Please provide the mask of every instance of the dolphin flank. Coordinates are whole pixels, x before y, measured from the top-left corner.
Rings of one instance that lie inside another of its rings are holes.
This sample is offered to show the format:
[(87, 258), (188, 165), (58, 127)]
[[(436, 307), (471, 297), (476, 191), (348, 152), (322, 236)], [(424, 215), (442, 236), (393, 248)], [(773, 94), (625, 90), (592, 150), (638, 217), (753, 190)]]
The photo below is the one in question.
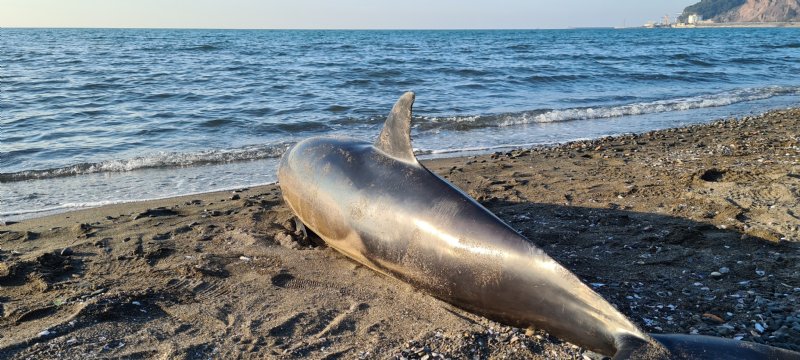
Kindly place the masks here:
[(279, 184), (286, 202), (299, 219), (331, 247), (374, 270), (409, 283), (431, 295), (469, 311), (511, 326), (541, 328), (558, 337), (593, 351), (619, 359), (800, 359), (800, 353), (759, 344), (707, 336), (646, 334), (598, 294), (548, 255), (459, 189), (431, 172), (418, 162), (412, 150), (410, 132), (414, 94), (408, 91), (394, 105), (377, 140), (373, 143), (342, 137), (314, 137), (299, 142), (283, 155), (278, 171)]

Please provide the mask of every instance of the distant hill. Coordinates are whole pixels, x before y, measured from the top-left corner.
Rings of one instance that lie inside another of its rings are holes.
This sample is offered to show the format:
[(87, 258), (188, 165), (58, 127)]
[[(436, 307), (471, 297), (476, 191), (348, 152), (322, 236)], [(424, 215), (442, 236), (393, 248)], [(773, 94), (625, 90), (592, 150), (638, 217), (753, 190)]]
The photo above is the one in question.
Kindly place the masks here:
[(698, 3), (687, 7), (684, 11), (679, 19), (684, 22), (688, 16), (692, 14), (697, 14), (706, 20), (712, 20), (716, 22), (779, 22), (800, 21), (800, 0), (703, 0)]

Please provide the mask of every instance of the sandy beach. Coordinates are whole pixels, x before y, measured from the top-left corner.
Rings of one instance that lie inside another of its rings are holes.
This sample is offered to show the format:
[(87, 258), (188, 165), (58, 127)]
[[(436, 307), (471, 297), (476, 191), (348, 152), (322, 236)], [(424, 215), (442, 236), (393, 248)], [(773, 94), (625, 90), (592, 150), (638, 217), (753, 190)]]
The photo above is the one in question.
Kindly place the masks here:
[[(511, 328), (465, 312), (361, 266), (298, 231), (276, 184), (240, 190), (102, 207), (39, 218), (0, 226), (0, 358), (84, 358), (89, 357), (187, 359), (203, 358), (350, 359), (356, 358), (459, 359), (502, 359), (603, 358), (538, 330)], [(598, 291), (647, 332), (704, 334), (752, 341), (800, 351), (800, 211), (800, 109), (686, 127), (479, 156), (424, 161), (427, 167), (467, 192)]]

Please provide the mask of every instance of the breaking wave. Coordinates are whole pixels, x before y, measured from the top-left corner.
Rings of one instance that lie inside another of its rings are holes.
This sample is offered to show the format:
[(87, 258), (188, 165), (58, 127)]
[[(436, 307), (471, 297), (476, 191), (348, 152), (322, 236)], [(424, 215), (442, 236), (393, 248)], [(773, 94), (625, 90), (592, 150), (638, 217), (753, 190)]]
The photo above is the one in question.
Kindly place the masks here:
[(583, 107), (560, 109), (542, 109), (520, 112), (484, 115), (441, 117), (423, 117), (416, 127), (421, 130), (445, 129), (450, 130), (469, 130), (488, 127), (501, 127), (537, 123), (547, 123), (580, 120), (600, 119), (706, 108), (726, 106), (738, 103), (766, 99), (778, 96), (795, 95), (800, 94), (800, 87), (792, 87), (772, 86), (771, 87), (739, 89), (719, 93), (634, 103), (629, 104), (594, 107)]
[[(462, 115), (446, 117), (419, 116), (414, 118), (414, 130), (418, 132), (437, 131), (467, 131), (484, 128), (516, 126), (521, 125), (600, 119), (726, 106), (737, 103), (767, 99), (773, 97), (800, 94), (800, 87), (771, 86), (771, 87), (739, 89), (719, 93), (616, 105), (593, 107), (580, 107), (560, 109), (542, 109), (519, 112), (483, 115)], [(184, 167), (227, 163), (280, 157), (292, 143), (280, 143), (278, 144), (251, 146), (241, 148), (212, 150), (188, 153), (172, 152), (161, 152), (149, 155), (127, 159), (118, 159), (83, 163), (41, 170), (25, 170), (17, 172), (0, 173), (0, 183), (63, 177), (97, 173), (125, 172), (143, 169)], [(295, 124), (296, 128), (293, 132), (325, 133), (338, 127), (350, 128), (359, 125), (378, 129), (385, 118), (372, 116), (365, 118), (344, 117), (331, 121), (329, 125), (313, 121)], [(480, 149), (446, 149), (426, 150), (417, 150), (420, 155), (433, 155), (453, 152), (476, 151)], [(324, 126), (328, 130), (321, 132), (315, 126)], [(496, 148), (507, 148), (507, 144), (498, 144)], [(494, 147), (487, 147), (479, 150), (488, 150)]]
[(257, 146), (251, 146), (234, 149), (211, 150), (192, 153), (162, 152), (130, 159), (110, 160), (78, 164), (55, 168), (39, 170), (27, 170), (10, 173), (0, 173), (0, 183), (30, 180), (34, 180), (72, 176), (96, 173), (119, 172), (125, 172), (143, 169), (168, 168), (218, 164), (280, 157), (291, 145), (291, 143), (282, 143), (273, 145)]

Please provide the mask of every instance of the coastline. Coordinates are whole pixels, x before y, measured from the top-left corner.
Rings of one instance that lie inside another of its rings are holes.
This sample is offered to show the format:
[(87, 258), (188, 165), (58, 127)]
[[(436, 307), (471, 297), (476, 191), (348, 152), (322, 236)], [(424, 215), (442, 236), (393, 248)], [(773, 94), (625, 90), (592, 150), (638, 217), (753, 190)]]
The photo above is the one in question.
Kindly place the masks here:
[[(395, 356), (500, 357), (558, 358), (583, 356), (585, 351), (538, 331), (509, 328), (470, 314), (414, 290), (410, 286), (370, 271), (296, 231), (276, 185), (96, 207), (26, 220), (0, 228), (0, 357), (161, 356), (171, 357), (382, 358)], [(794, 305), (800, 298), (800, 114), (798, 108), (734, 120), (484, 155), (422, 161), (428, 168), (467, 192), (592, 286), (647, 332), (700, 334), (729, 337), (800, 350), (800, 311)]]
[(678, 24), (669, 27), (671, 28), (683, 29), (698, 28), (763, 28), (795, 28), (800, 27), (800, 22), (734, 22), (730, 23), (712, 23), (690, 24)]

